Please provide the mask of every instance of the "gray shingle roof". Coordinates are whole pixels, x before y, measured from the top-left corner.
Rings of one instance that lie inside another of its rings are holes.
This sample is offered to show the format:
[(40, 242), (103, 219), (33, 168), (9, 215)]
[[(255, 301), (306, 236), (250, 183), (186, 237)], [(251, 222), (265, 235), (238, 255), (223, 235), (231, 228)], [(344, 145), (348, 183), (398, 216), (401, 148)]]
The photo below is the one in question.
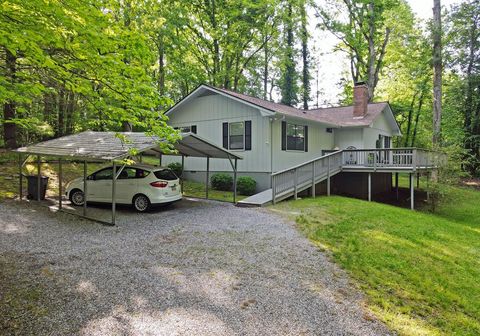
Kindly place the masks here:
[(285, 115), (324, 123), (342, 127), (356, 127), (369, 126), (383, 111), (388, 106), (388, 102), (372, 103), (368, 104), (367, 113), (364, 118), (353, 118), (353, 106), (332, 107), (307, 110), (300, 109), (278, 103), (268, 101), (255, 97), (220, 88), (213, 88), (216, 90), (258, 106), (265, 109)]

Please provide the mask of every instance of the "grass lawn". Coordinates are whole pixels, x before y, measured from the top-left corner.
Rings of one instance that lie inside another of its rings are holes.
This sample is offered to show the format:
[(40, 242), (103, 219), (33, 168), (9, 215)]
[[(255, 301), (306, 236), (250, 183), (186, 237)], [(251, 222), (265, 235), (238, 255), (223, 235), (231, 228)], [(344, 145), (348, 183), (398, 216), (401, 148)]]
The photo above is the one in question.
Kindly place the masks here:
[[(195, 197), (200, 198), (205, 198), (205, 184), (191, 181), (184, 181), (184, 187), (183, 192), (185, 196)], [(233, 202), (233, 192), (229, 191), (224, 191), (214, 190), (209, 187), (209, 199), (216, 200), (224, 201)], [(237, 201), (241, 200), (249, 196), (246, 196), (237, 194)]]
[(333, 259), (350, 274), (354, 281), (366, 294), (368, 307), (382, 320), (393, 329), (404, 335), (480, 335), (480, 191), (458, 187), (449, 187), (448, 197), (435, 214), (399, 208), (382, 204), (335, 196), (284, 202), (271, 207), (295, 219), (301, 231), (319, 247), (331, 253)]

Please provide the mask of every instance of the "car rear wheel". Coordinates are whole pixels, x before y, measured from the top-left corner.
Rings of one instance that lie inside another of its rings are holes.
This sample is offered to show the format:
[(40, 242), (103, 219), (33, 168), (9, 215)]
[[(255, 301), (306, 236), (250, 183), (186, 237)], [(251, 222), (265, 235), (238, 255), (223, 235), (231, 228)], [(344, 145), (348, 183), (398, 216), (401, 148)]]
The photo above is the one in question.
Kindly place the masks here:
[(76, 189), (77, 190), (73, 190), (70, 194), (70, 200), (73, 205), (77, 206), (81, 206), (84, 204), (85, 198), (83, 191)]
[(141, 212), (145, 212), (149, 210), (151, 204), (150, 201), (147, 196), (143, 195), (139, 195), (135, 196), (133, 201), (133, 205), (136, 211)]

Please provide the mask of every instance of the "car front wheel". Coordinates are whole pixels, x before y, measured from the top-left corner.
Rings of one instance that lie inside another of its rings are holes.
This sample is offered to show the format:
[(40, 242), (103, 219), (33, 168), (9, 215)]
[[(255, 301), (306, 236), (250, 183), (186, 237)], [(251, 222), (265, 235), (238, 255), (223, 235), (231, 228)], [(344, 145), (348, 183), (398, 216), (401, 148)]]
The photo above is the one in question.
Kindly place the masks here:
[(85, 199), (83, 191), (77, 189), (73, 191), (72, 191), (70, 195), (70, 200), (73, 205), (78, 206), (82, 206), (84, 203)]
[(141, 212), (145, 212), (149, 210), (151, 204), (147, 196), (143, 195), (136, 195), (133, 201), (133, 205), (136, 211)]

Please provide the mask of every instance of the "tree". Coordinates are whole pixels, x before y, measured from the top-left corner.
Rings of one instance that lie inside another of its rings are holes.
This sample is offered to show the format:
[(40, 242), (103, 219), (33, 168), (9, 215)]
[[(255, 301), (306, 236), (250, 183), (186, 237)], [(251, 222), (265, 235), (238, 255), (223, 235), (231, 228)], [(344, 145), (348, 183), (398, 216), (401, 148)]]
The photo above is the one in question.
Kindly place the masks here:
[(433, 29), (432, 33), (433, 47), (433, 61), (432, 59), (434, 73), (433, 78), (433, 126), (432, 143), (434, 148), (440, 146), (441, 136), (441, 125), (442, 103), (442, 75), (443, 71), (442, 60), (442, 42), (441, 44), (442, 36), (441, 13), (441, 7), (440, 0), (434, 0), (433, 13)]
[[(323, 21), (321, 26), (329, 31), (341, 41), (339, 48), (347, 53), (350, 63), (350, 71), (353, 82), (365, 81), (368, 87), (369, 99), (371, 102), (375, 95), (375, 90), (378, 84), (381, 71), (384, 65), (384, 60), (392, 32), (392, 28), (396, 23), (388, 18), (398, 17), (398, 13), (405, 13), (406, 3), (399, 0), (330, 0), (331, 11), (317, 6), (317, 16)], [(346, 21), (342, 17), (342, 13), (348, 13)], [(401, 33), (396, 31), (392, 33)]]
[(294, 14), (294, 7), (293, 0), (289, 0), (286, 4), (285, 16), (283, 16), (284, 26), (284, 36), (285, 40), (283, 54), (281, 61), (281, 78), (280, 82), (281, 98), (281, 103), (292, 107), (298, 103), (298, 86), (297, 81), (298, 75), (295, 67), (296, 61), (295, 63), (296, 52), (294, 44), (295, 25)]
[(301, 16), (301, 30), (302, 52), (302, 60), (303, 64), (302, 75), (302, 91), (303, 109), (308, 110), (308, 103), (310, 99), (310, 94), (311, 90), (310, 83), (309, 58), (308, 41), (307, 15), (307, 4), (305, 0), (300, 6)]
[[(480, 168), (480, 99), (478, 92), (480, 89), (480, 1), (475, 0), (465, 2), (453, 7), (447, 19), (450, 24), (447, 36), (447, 57), (446, 64), (451, 70), (455, 72), (455, 81), (449, 82), (449, 86), (454, 88), (447, 92), (447, 111), (453, 108), (463, 112), (463, 146), (466, 151), (465, 160), (466, 161), (465, 168), (468, 172), (474, 175), (478, 175)], [(450, 99), (450, 95), (453, 95), (454, 99)]]

